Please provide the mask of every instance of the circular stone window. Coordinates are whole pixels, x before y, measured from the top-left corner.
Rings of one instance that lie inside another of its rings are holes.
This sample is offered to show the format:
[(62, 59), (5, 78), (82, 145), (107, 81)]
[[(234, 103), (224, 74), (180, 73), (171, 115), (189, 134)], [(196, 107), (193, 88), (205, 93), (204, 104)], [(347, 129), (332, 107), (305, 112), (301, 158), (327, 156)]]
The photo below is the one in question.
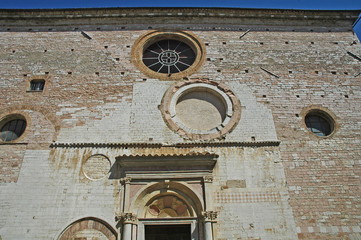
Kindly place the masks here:
[(218, 138), (234, 129), (240, 118), (240, 104), (233, 93), (224, 85), (206, 80), (199, 80), (197, 81), (189, 81), (180, 83), (168, 90), (163, 99), (161, 109), (164, 119), (170, 128), (186, 138), (207, 140), (208, 139)]
[(176, 32), (156, 31), (152, 31), (140, 37), (135, 43), (132, 50), (132, 58), (136, 66), (144, 73), (150, 77), (166, 80), (171, 79), (179, 79), (193, 73), (201, 66), (204, 61), (205, 55), (205, 47), (194, 35), (188, 32)]
[(329, 137), (333, 135), (339, 127), (339, 126), (336, 120), (336, 116), (328, 109), (324, 107), (316, 105), (313, 105), (306, 108), (301, 111), (301, 115), (303, 116), (303, 120), (304, 120), (303, 124), (306, 129), (315, 136), (322, 137)]
[(83, 164), (83, 171), (86, 177), (92, 180), (98, 180), (103, 178), (108, 174), (110, 170), (111, 164), (109, 159), (103, 155), (97, 154), (98, 155), (93, 155), (86, 160)]
[(19, 138), (24, 132), (26, 128), (26, 121), (24, 117), (20, 115), (10, 115), (2, 120), (0, 123), (0, 133), (1, 139), (3, 142), (7, 142), (15, 140)]
[(331, 135), (334, 130), (334, 122), (333, 120), (327, 113), (319, 111), (310, 111), (305, 117), (305, 123), (309, 131), (313, 133), (318, 136), (327, 136)]

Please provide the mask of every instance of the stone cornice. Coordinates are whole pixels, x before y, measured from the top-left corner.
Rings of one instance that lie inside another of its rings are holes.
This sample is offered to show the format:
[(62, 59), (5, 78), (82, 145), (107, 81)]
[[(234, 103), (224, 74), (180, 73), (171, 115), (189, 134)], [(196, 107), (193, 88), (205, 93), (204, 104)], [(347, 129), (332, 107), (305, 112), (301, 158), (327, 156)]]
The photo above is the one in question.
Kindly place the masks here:
[[(133, 29), (132, 24), (148, 26), (150, 23), (156, 27), (179, 24), (226, 26), (248, 26), (254, 29), (261, 26), (275, 27), (279, 30), (292, 27), (297, 30), (301, 30), (310, 27), (315, 31), (319, 28), (326, 28), (338, 31), (345, 30), (351, 28), (360, 11), (356, 10), (323, 11), (317, 10), (292, 10), (270, 9), (250, 9), (228, 8), (97, 8), (93, 9), (36, 9), (24, 10), (0, 9), (0, 26), (5, 27), (39, 27), (60, 26), (70, 28), (76, 26), (84, 26), (89, 30), (93, 30), (90, 26), (113, 25), (112, 30), (116, 30), (116, 26), (124, 25), (129, 29)], [(42, 29), (32, 29), (35, 30), (42, 31)], [(211, 28), (210, 30), (217, 30), (217, 26), (216, 29)]]
[(200, 142), (178, 143), (171, 144), (153, 143), (54, 143), (50, 144), (50, 148), (150, 148), (173, 147), (179, 148), (196, 147), (271, 147), (280, 145), (280, 141), (258, 141), (256, 142)]
[(173, 154), (167, 154), (155, 155), (151, 154), (143, 155), (121, 155), (115, 158), (120, 167), (124, 172), (126, 176), (135, 179), (140, 179), (145, 177), (148, 179), (164, 178), (166, 175), (166, 178), (196, 178), (203, 177), (212, 173), (215, 165), (216, 165), (219, 155), (212, 153), (205, 152), (201, 153)]

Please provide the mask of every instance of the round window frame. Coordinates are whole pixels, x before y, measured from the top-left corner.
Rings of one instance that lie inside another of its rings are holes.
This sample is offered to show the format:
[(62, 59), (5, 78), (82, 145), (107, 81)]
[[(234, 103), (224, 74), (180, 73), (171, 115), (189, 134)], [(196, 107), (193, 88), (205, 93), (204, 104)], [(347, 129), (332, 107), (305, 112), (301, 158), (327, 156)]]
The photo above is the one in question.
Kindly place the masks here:
[[(158, 30), (154, 30), (144, 34), (137, 39), (132, 48), (132, 60), (135, 66), (142, 72), (149, 77), (158, 79), (163, 80), (174, 80), (181, 79), (185, 77), (189, 76), (197, 71), (204, 63), (206, 54), (205, 49), (205, 45), (201, 42), (199, 38), (192, 33), (185, 31), (176, 31)], [(148, 47), (157, 42), (170, 39), (171, 40), (176, 40), (184, 43), (188, 45), (194, 52), (196, 57), (192, 65), (183, 71), (176, 73), (169, 74), (165, 73), (159, 73), (152, 70), (145, 65), (143, 61), (143, 53)]]
[(26, 132), (29, 125), (29, 121), (27, 117), (26, 117), (22, 114), (17, 113), (14, 113), (6, 115), (0, 119), (0, 134), (1, 132), (3, 127), (9, 122), (15, 120), (21, 120), (25, 121), (26, 125), (24, 130), (21, 134), (20, 136), (15, 139), (8, 141), (4, 141), (0, 136), (0, 143), (6, 144), (7, 143), (14, 143), (18, 142), (22, 139), (24, 138)]
[[(324, 107), (312, 105), (302, 110), (301, 114), (302, 118), (302, 122), (303, 126), (307, 131), (310, 135), (321, 139), (324, 139), (332, 137), (338, 131), (340, 127), (336, 119), (336, 115), (328, 109)], [(331, 134), (324, 136), (320, 136), (316, 134), (310, 130), (309, 129), (306, 123), (306, 117), (311, 114), (314, 115), (321, 117), (325, 120), (327, 121), (330, 126), (331, 130)]]
[[(170, 129), (186, 139), (197, 140), (201, 140), (222, 139), (227, 134), (231, 132), (237, 125), (241, 116), (241, 104), (234, 94), (226, 85), (208, 80), (193, 80), (191, 81), (183, 81), (168, 89), (163, 98), (160, 108), (164, 120)], [(224, 103), (226, 112), (225, 113), (226, 116), (220, 125), (210, 130), (200, 130), (191, 128), (187, 126), (177, 117), (176, 110), (176, 104), (181, 97), (190, 92), (199, 90), (203, 89), (207, 91), (214, 92), (221, 98), (220, 100)]]

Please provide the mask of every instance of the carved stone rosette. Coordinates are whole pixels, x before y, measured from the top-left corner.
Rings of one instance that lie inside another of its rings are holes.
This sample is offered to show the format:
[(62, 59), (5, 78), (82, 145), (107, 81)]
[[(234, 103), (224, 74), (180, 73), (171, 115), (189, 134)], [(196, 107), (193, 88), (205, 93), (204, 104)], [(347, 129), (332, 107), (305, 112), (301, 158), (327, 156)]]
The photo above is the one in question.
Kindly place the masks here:
[(202, 213), (203, 221), (208, 222), (216, 222), (217, 220), (217, 214), (219, 214), (215, 211), (205, 211), (203, 212)]

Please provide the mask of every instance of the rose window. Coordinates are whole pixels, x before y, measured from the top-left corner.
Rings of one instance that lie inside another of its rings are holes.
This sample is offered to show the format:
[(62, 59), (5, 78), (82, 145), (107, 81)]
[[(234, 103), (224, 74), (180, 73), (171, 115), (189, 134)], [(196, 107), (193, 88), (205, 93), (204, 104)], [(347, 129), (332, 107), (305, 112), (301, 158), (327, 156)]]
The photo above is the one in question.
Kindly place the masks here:
[(146, 48), (143, 54), (143, 58), (142, 59), (144, 64), (153, 71), (159, 73), (171, 74), (181, 72), (185, 70), (191, 66), (194, 62), (196, 58), (196, 55), (192, 48), (186, 44), (180, 41), (176, 40), (171, 40), (162, 40), (155, 43)]

